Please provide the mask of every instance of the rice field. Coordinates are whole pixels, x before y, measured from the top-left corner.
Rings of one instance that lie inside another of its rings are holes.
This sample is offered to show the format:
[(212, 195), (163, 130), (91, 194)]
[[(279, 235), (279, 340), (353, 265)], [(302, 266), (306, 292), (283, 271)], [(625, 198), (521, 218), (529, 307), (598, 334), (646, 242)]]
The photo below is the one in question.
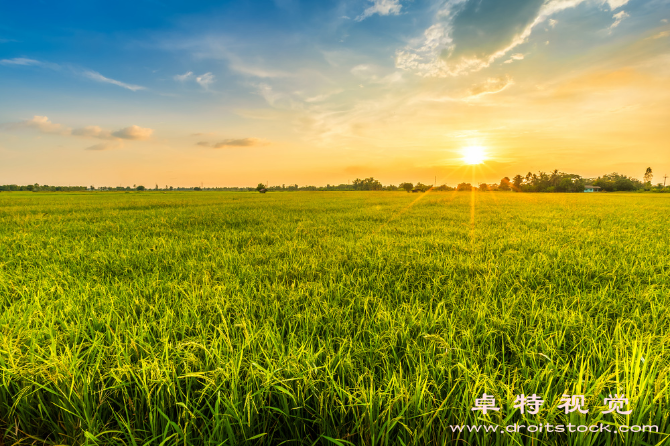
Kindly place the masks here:
[[(349, 192), (242, 193), (195, 192), (91, 193), (0, 193), (0, 445), (370, 445), (545, 444), (550, 445), (669, 444), (670, 424), (670, 197), (662, 194), (573, 194)], [(459, 426), (559, 425), (610, 425), (613, 433), (528, 432), (457, 431)], [(516, 395), (538, 395), (544, 402), (536, 415), (514, 408)], [(627, 397), (629, 414), (604, 413), (609, 394)], [(583, 395), (588, 414), (560, 408), (562, 395)], [(498, 411), (472, 410), (485, 393), (494, 398)], [(658, 432), (616, 432), (617, 426), (657, 426)]]

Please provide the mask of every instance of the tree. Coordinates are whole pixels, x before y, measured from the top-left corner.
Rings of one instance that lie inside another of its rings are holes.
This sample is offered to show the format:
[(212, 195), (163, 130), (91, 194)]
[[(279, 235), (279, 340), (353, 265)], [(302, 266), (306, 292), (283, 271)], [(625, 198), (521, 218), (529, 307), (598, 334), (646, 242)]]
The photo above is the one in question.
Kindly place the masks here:
[(414, 187), (412, 183), (404, 182), (399, 185), (399, 187), (405, 190), (409, 193), (413, 188)]
[(262, 189), (266, 189), (266, 186), (262, 183), (258, 183), (257, 188), (256, 186), (256, 190), (260, 192)]
[(519, 174), (517, 174), (513, 179), (513, 183), (515, 191), (520, 191), (521, 186), (524, 180), (524, 177)]
[(471, 191), (472, 189), (472, 185), (469, 183), (464, 183), (466, 182), (458, 184), (457, 189), (457, 191)]
[(500, 182), (498, 189), (502, 191), (507, 191), (511, 190), (510, 183), (511, 185), (510, 180), (508, 177), (504, 177)]
[(136, 187), (136, 190), (139, 191), (144, 191), (146, 188), (144, 186), (140, 185)]
[(421, 184), (423, 183), (419, 182), (415, 185), (415, 189), (417, 189), (421, 191), (421, 192), (425, 192), (432, 188), (430, 187), (432, 186)]
[(653, 175), (651, 167), (648, 167), (645, 172), (644, 177), (643, 176), (645, 184), (647, 184), (651, 185), (651, 182), (653, 178)]
[(489, 191), (489, 188), (488, 184), (484, 183), (481, 183), (478, 187), (479, 191)]
[(355, 190), (382, 190), (383, 186), (380, 182), (372, 177), (364, 179), (360, 179), (358, 178), (353, 181), (353, 186)]

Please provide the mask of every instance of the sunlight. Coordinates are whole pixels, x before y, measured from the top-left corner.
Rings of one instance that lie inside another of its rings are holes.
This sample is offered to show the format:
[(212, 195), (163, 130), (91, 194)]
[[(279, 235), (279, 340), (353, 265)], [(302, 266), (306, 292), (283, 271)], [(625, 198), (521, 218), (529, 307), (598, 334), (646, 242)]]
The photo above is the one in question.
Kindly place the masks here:
[(486, 159), (484, 147), (480, 146), (469, 146), (462, 149), (463, 156), (463, 160), (466, 164), (471, 165), (480, 164)]

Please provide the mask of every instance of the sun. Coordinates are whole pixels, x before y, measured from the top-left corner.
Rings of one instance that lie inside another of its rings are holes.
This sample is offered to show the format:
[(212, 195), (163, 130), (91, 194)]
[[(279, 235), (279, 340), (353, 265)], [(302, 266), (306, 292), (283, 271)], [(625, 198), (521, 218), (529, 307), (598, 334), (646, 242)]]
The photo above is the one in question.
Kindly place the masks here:
[(463, 160), (466, 164), (470, 165), (481, 164), (486, 158), (485, 149), (481, 146), (469, 146), (462, 149), (463, 156)]

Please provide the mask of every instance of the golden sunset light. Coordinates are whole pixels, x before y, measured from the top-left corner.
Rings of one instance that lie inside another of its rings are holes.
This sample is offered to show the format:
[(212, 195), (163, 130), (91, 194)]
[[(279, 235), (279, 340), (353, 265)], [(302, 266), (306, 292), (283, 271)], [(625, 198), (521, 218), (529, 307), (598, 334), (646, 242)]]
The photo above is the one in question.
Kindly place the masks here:
[(486, 153), (484, 147), (480, 146), (469, 146), (462, 149), (463, 156), (463, 160), (465, 164), (472, 165), (481, 164), (486, 158)]
[(281, 445), (422, 446), (429, 445), (566, 446), (659, 445), (668, 441), (670, 397), (670, 230), (670, 0), (344, 0), (62, 1), (20, 0), (0, 5), (0, 375), (0, 445)]

